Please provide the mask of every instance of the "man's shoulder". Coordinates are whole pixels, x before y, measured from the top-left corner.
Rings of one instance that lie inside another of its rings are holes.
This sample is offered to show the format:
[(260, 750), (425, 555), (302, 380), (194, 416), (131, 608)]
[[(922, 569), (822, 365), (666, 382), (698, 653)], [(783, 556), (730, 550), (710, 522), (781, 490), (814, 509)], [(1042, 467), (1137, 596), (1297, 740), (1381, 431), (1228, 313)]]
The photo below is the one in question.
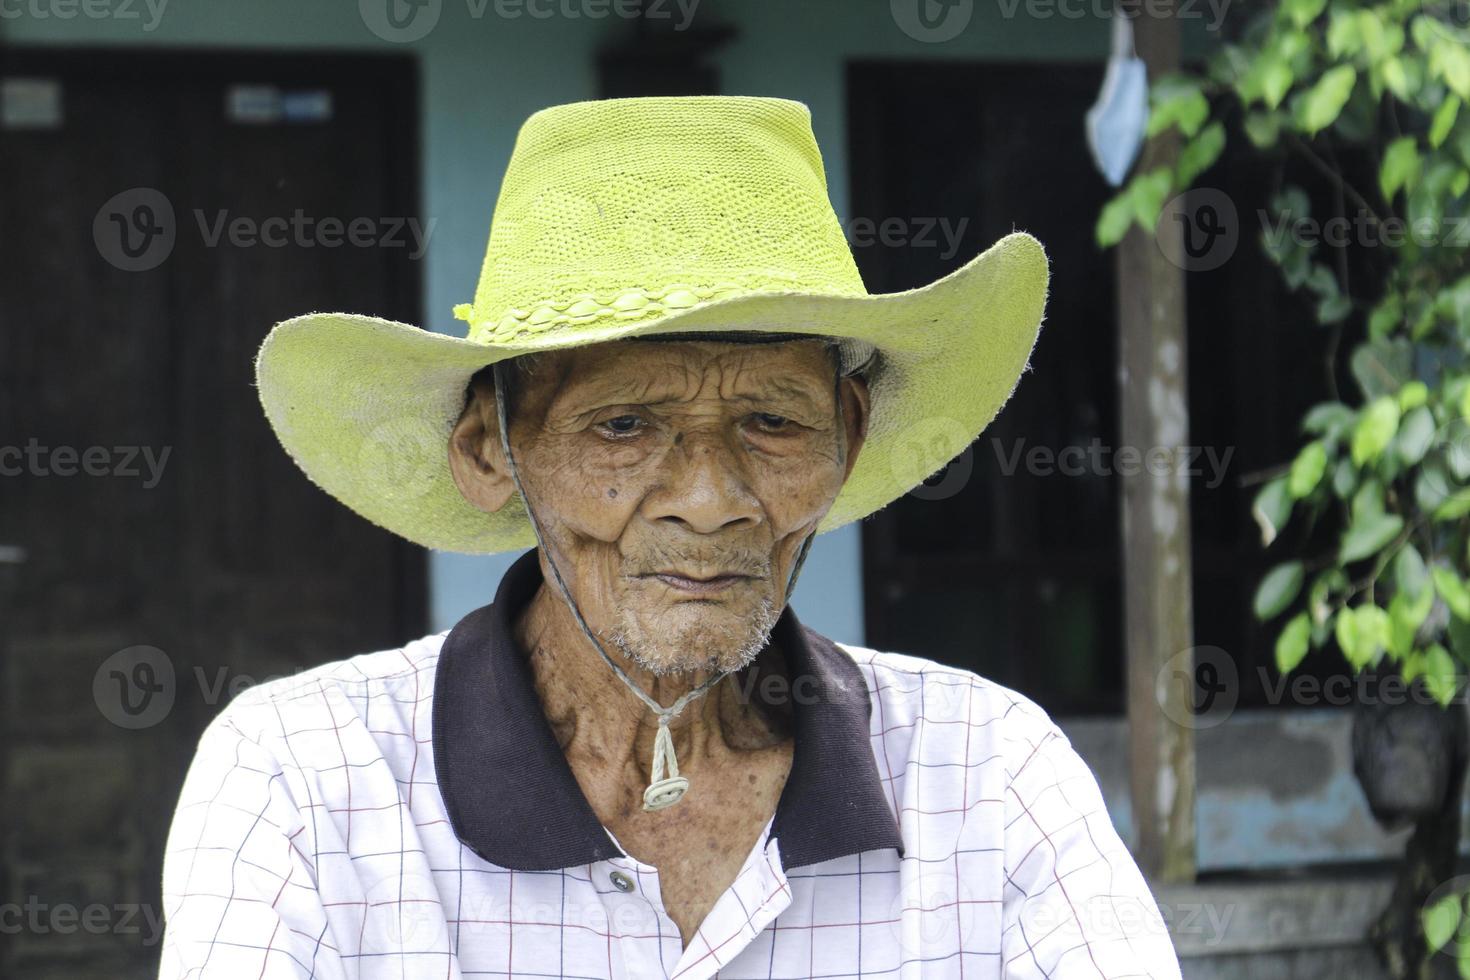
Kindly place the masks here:
[(876, 710), (880, 708), (891, 717), (920, 719), (927, 724), (965, 724), (998, 741), (1018, 743), (1022, 748), (1064, 735), (1045, 709), (1022, 693), (975, 672), (914, 655), (873, 649), (850, 643), (835, 644), (854, 659), (865, 675)]
[(427, 701), (432, 693), (435, 671), (447, 631), (419, 637), (400, 647), (372, 651), (329, 662), (286, 675), (272, 677), (242, 689), (216, 717), (216, 723), (231, 726), (247, 736), (297, 727), (283, 725), (283, 718), (332, 711), (333, 703), (343, 699), (360, 703), (383, 699), (401, 701), (403, 697)]

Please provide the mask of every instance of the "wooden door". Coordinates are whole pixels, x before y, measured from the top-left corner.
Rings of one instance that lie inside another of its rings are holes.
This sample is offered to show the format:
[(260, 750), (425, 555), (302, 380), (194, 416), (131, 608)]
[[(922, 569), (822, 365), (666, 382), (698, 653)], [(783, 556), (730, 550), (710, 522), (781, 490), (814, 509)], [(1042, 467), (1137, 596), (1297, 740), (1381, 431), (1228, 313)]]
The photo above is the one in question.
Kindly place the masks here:
[(253, 354), (274, 322), (310, 310), (348, 310), (418, 322), (424, 218), (417, 211), (416, 71), (408, 58), (0, 49), (6, 113), (0, 131), (0, 485), (0, 545), (24, 548), (3, 627), (0, 847), (3, 900), (50, 909), (88, 909), (103, 929), (60, 928), (49, 914), (0, 942), (0, 975), (147, 976), (156, 970), (158, 889), (163, 841), (182, 777), (203, 725), (242, 687), (359, 652), (393, 646), (425, 632), (424, 553), (360, 519), (308, 482), (273, 439), (253, 388)]

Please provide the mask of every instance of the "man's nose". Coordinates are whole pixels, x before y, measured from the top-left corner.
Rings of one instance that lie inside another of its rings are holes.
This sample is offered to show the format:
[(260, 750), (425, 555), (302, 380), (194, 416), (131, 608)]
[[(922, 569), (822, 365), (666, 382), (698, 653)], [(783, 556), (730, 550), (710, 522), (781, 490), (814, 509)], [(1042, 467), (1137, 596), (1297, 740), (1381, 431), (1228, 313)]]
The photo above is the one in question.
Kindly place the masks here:
[(713, 533), (727, 529), (753, 527), (763, 519), (759, 500), (752, 491), (733, 449), (719, 432), (707, 431), (681, 433), (666, 455), (662, 487), (648, 498), (646, 515), (651, 520), (672, 521), (698, 533)]

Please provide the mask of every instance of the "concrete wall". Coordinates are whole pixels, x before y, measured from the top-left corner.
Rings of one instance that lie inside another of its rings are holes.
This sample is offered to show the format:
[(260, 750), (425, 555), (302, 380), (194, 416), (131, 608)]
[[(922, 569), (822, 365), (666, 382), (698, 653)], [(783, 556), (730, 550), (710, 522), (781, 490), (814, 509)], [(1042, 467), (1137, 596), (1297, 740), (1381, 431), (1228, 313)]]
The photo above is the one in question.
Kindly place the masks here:
[[(1237, 869), (1269, 869), (1390, 860), (1402, 854), (1410, 829), (1385, 834), (1373, 820), (1353, 773), (1350, 743), (1352, 713), (1344, 708), (1239, 710), (1221, 724), (1196, 731), (1198, 868), (1203, 872)], [(1126, 842), (1132, 838), (1126, 723), (1123, 719), (1059, 719), (1059, 724), (1098, 778), (1112, 821)], [(1462, 806), (1462, 853), (1470, 852), (1470, 800)]]

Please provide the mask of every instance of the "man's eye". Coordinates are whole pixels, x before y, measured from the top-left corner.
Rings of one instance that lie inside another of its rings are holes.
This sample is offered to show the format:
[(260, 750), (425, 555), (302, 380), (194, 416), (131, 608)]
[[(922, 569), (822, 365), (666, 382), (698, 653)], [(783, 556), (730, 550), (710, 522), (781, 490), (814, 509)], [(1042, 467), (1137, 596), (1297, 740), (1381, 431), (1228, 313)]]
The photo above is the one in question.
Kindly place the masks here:
[(758, 423), (764, 428), (773, 431), (782, 429), (788, 424), (789, 420), (785, 417), (770, 413), (756, 413), (755, 418)]
[(642, 420), (638, 416), (629, 414), (611, 418), (602, 423), (609, 431), (618, 434), (628, 434), (636, 430)]

